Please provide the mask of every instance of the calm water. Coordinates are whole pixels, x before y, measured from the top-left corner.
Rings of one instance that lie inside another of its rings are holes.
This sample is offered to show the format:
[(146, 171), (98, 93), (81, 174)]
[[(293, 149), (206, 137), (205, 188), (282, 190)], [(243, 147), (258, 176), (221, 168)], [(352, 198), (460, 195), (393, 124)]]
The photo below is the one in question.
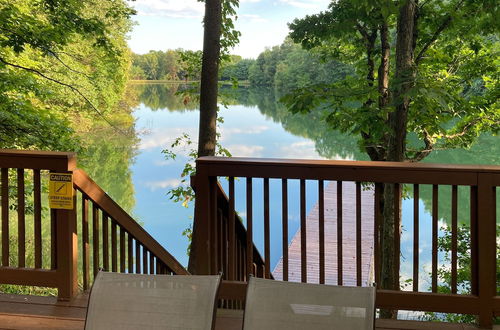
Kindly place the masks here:
[[(161, 151), (167, 147), (178, 137), (187, 132), (193, 141), (197, 141), (198, 115), (195, 102), (175, 93), (181, 86), (153, 84), (149, 85), (136, 85), (131, 88), (138, 98), (133, 114), (135, 121), (135, 131), (128, 137), (114, 138), (97, 134), (95, 140), (99, 145), (97, 149), (110, 165), (99, 172), (91, 174), (125, 209), (129, 210), (160, 243), (182, 263), (187, 266), (187, 253), (188, 239), (181, 233), (191, 224), (193, 211), (169, 200), (166, 194), (168, 190), (179, 185), (182, 167), (187, 160), (187, 149), (176, 149), (179, 155), (175, 161), (165, 159)], [(356, 138), (332, 131), (313, 115), (292, 115), (276, 101), (276, 97), (271, 91), (243, 88), (237, 90), (226, 89), (221, 100), (227, 107), (221, 107), (220, 115), (225, 119), (221, 129), (221, 142), (234, 156), (285, 158), (337, 159), (368, 159), (358, 150)], [(470, 150), (437, 151), (425, 161), (431, 162), (493, 164), (500, 164), (500, 141), (498, 137), (485, 136)], [(423, 238), (430, 238), (431, 220), (429, 215), (430, 205), (430, 187), (423, 187), (421, 193), (421, 274), (430, 271), (430, 242)], [(403, 259), (402, 272), (403, 279), (411, 275), (411, 264), (403, 260), (412, 260), (412, 200), (404, 200), (402, 248)], [(280, 188), (271, 179), (271, 219), (275, 219), (272, 231), (276, 248), (271, 250), (273, 266), (278, 261), (280, 254), (278, 248), (281, 244), (277, 228), (281, 225), (280, 204)], [(290, 227), (289, 240), (295, 233), (299, 224), (298, 201), (296, 182), (290, 182)], [(245, 213), (243, 183), (241, 179), (236, 185), (236, 208), (244, 219)], [(309, 211), (316, 201), (317, 183), (307, 185), (307, 203)], [(449, 203), (443, 202), (442, 226), (449, 222)], [(255, 232), (257, 246), (262, 246), (262, 228), (256, 225)], [(461, 222), (468, 222), (467, 208), (461, 207)], [(262, 184), (260, 180), (256, 180), (254, 190), (256, 200)], [(255, 216), (262, 214), (262, 205), (257, 202), (254, 211)], [(109, 150), (100, 150), (104, 139), (110, 145)], [(423, 278), (422, 289), (431, 285)], [(450, 192), (443, 188), (442, 196), (449, 196)], [(467, 194), (464, 190), (460, 196), (465, 200)], [(111, 170), (114, 175), (103, 175)]]

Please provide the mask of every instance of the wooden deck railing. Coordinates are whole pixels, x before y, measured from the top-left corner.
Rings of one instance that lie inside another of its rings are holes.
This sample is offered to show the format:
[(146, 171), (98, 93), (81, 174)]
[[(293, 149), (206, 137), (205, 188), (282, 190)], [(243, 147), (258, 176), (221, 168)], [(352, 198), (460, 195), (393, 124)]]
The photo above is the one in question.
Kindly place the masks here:
[[(246, 229), (243, 224), (242, 218), (235, 212), (231, 213), (229, 211), (234, 209), (234, 199), (229, 199), (220, 184), (216, 184), (217, 194), (217, 211), (216, 232), (219, 238), (215, 259), (222, 260), (220, 267), (220, 271), (224, 280), (228, 280), (245, 281), (247, 273), (247, 264), (242, 261), (247, 259), (247, 250), (252, 249), (252, 273), (259, 274), (260, 277), (264, 277), (265, 267), (265, 262), (256, 246), (251, 242), (247, 241)], [(234, 237), (235, 243), (234, 250), (228, 248), (229, 237), (229, 233), (234, 233)], [(191, 185), (196, 192), (196, 178), (194, 175), (191, 179)], [(229, 260), (237, 259), (236, 263), (229, 265)], [(228, 256), (229, 251), (235, 255)], [(233, 192), (230, 196), (234, 196)]]
[[(83, 170), (76, 168), (76, 154), (70, 153), (0, 150), (1, 248), (0, 284), (51, 287), (57, 288), (59, 299), (70, 299), (78, 292), (80, 283), (83, 289), (88, 289), (99, 269), (118, 272), (153, 274), (189, 274), (179, 262), (173, 257), (98, 186)], [(74, 204), (75, 208), (71, 210), (49, 209), (46, 191), (48, 172), (73, 173)]]
[[(343, 217), (348, 212), (355, 213), (355, 237), (350, 238), (355, 244), (354, 259), (361, 259), (362, 253), (362, 213), (361, 190), (365, 187), (373, 190), (373, 216), (369, 221), (374, 240), (374, 265), (375, 281), (380, 279), (380, 237), (381, 211), (379, 205), (382, 184), (395, 184), (396, 190), (407, 188), (414, 199), (413, 221), (412, 269), (413, 291), (377, 290), (377, 307), (388, 309), (473, 314), (478, 315), (481, 326), (491, 326), (493, 317), (500, 315), (500, 298), (497, 294), (496, 272), (497, 238), (497, 191), (500, 184), (500, 166), (467, 166), (403, 163), (258, 159), (203, 157), (197, 160), (195, 221), (190, 265), (196, 274), (215, 274), (222, 271), (228, 274), (227, 279), (233, 281), (242, 281), (235, 270), (244, 269), (247, 276), (271, 277), (270, 248), (280, 248), (283, 262), (283, 277), (286, 281), (289, 270), (288, 256), (289, 252), (288, 239), (289, 180), (299, 180), (298, 202), (300, 211), (300, 266), (301, 280), (307, 283), (311, 252), (306, 249), (312, 243), (319, 244), (319, 282), (324, 283), (325, 268), (336, 267), (337, 275), (336, 284), (343, 284), (342, 271), (346, 264), (342, 250), (346, 243), (342, 233)], [(458, 209), (462, 210), (464, 205), (458, 205), (458, 191), (467, 201), (470, 236), (471, 277), (467, 280), (471, 288), (471, 293), (465, 293), (457, 284)], [(238, 197), (245, 201), (246, 221), (246, 243), (250, 250), (256, 238), (252, 228), (259, 224), (263, 229), (263, 250), (264, 272), (255, 272), (254, 254), (240, 255), (241, 235), (235, 227), (242, 221), (236, 216), (235, 201), (235, 178), (243, 178), (245, 192)], [(448, 201), (451, 221), (451, 261), (449, 267), (451, 274), (451, 294), (439, 293), (438, 286), (442, 281), (437, 270), (445, 262), (438, 259), (439, 210), (444, 207), (443, 201)], [(430, 235), (426, 238), (431, 244), (430, 290), (421, 289), (418, 284), (421, 271), (419, 238), (425, 233), (419, 213), (420, 187), (429, 187), (431, 216)], [(336, 183), (336, 246), (328, 246), (325, 236), (325, 204), (324, 185), (327, 181)], [(317, 183), (319, 204), (318, 237), (308, 237), (306, 227), (306, 188), (313, 182)], [(281, 187), (281, 218), (271, 219), (269, 210), (270, 179), (275, 186)], [(230, 282), (224, 287), (223, 296), (227, 299), (235, 299), (245, 291), (240, 287), (245, 283)], [(263, 204), (263, 215), (252, 213), (255, 202), (253, 194), (254, 182), (262, 180), (262, 193), (258, 195)], [(342, 190), (349, 182), (356, 187), (352, 210), (343, 209), (344, 196)], [(227, 179), (229, 207), (221, 207), (218, 179)], [(271, 241), (270, 222), (281, 221), (282, 242)], [(337, 260), (325, 260), (325, 249), (337, 249)], [(356, 260), (356, 284), (360, 285), (361, 262)], [(449, 194), (441, 192), (444, 185), (449, 188)], [(226, 247), (228, 253), (220, 253), (220, 246)], [(394, 239), (400, 240), (399, 231)], [(400, 214), (396, 206), (394, 213)], [(225, 229), (221, 234), (221, 223)]]

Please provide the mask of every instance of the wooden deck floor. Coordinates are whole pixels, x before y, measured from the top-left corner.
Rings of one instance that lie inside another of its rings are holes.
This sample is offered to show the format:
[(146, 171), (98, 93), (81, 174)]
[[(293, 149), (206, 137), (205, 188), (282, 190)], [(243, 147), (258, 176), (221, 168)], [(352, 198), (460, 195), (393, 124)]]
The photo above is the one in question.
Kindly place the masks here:
[[(70, 302), (58, 302), (56, 298), (0, 294), (0, 329), (61, 330), (80, 330), (84, 328), (87, 301), (89, 296), (83, 294), (79, 296)], [(376, 327), (377, 330), (432, 330), (436, 329), (449, 330), (472, 330), (477, 328), (470, 325), (444, 323), (409, 321), (377, 320)], [(243, 312), (230, 310), (218, 310), (216, 324), (216, 330), (241, 330)], [(500, 325), (493, 329), (500, 330)]]
[[(342, 229), (343, 285), (356, 286), (356, 187), (354, 182), (343, 182), (342, 187)], [(325, 262), (325, 283), (337, 285), (337, 196), (337, 182), (331, 182), (325, 187), (324, 194)], [(361, 190), (361, 217), (362, 223), (361, 227), (362, 237), (361, 243), (362, 259), (361, 281), (363, 286), (373, 281), (373, 248), (374, 194), (373, 190)], [(319, 283), (319, 204), (316, 203), (306, 218), (307, 256), (307, 283)], [(301, 234), (300, 229), (293, 238), (289, 247), (289, 281), (301, 282)], [(281, 258), (273, 272), (274, 279), (282, 280), (283, 262)]]

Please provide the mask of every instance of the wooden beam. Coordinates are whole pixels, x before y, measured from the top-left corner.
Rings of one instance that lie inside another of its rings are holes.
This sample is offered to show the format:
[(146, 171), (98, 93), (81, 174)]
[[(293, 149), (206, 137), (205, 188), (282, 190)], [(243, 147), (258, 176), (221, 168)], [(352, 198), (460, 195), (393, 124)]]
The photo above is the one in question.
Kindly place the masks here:
[(53, 270), (39, 269), (17, 268), (11, 267), (0, 267), (0, 283), (4, 284), (21, 285), (30, 285), (48, 287), (57, 287), (59, 284), (59, 279), (57, 271)]
[(76, 167), (76, 153), (70, 152), (60, 152), (38, 151), (13, 150), (5, 149), (0, 149), (0, 167), (5, 168), (18, 168), (60, 171), (66, 172), (74, 170)]
[(382, 308), (404, 310), (426, 311), (450, 313), (479, 314), (480, 310), (479, 300), (478, 296), (431, 293), (404, 291), (377, 290), (376, 301), (376, 308)]

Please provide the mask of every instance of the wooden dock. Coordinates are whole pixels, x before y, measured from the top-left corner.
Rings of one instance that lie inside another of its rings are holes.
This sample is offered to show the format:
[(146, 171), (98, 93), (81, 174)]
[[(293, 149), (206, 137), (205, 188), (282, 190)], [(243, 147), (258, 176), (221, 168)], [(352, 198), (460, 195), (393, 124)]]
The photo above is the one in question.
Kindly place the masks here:
[[(343, 285), (356, 286), (356, 187), (355, 182), (342, 182), (342, 247)], [(324, 216), (325, 238), (325, 284), (338, 285), (337, 260), (337, 182), (329, 182), (326, 186), (324, 192), (324, 201), (325, 205)], [(372, 189), (361, 189), (361, 228), (362, 238), (361, 242), (362, 262), (361, 276), (363, 285), (373, 282), (373, 260), (374, 242), (373, 236), (374, 206), (374, 193)], [(307, 283), (319, 283), (319, 203), (317, 202), (312, 209), (306, 219), (307, 253)], [(289, 281), (301, 282), (301, 235), (300, 227), (289, 246)], [(283, 258), (281, 258), (273, 273), (274, 278), (281, 280), (283, 276)]]

